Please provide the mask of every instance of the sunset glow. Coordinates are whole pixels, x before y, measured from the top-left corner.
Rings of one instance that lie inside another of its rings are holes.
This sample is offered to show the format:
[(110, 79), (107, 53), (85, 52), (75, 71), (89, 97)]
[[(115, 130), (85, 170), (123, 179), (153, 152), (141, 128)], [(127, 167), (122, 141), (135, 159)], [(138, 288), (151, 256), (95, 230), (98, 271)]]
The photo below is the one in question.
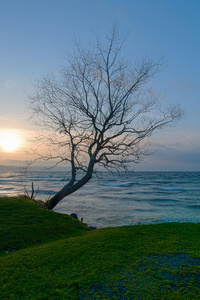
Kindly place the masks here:
[[(121, 60), (120, 67), (124, 66), (124, 61), (128, 60), (129, 68), (134, 65), (136, 72), (140, 61), (148, 59), (155, 64), (157, 72), (143, 91), (139, 85), (134, 94), (135, 100), (140, 89), (145, 100), (147, 92), (153, 93), (146, 100), (159, 96), (163, 100), (162, 104), (164, 108), (173, 105), (180, 105), (187, 115), (171, 130), (164, 130), (152, 136), (149, 152), (153, 154), (145, 157), (140, 164), (134, 164), (132, 168), (136, 171), (200, 171), (200, 103), (199, 98), (200, 90), (199, 86), (200, 78), (200, 38), (199, 34), (200, 22), (200, 1), (169, 0), (165, 1), (153, 0), (141, 1), (137, 0), (95, 1), (61, 1), (51, 0), (47, 10), (47, 1), (22, 0), (18, 1), (1, 1), (0, 18), (1, 22), (0, 31), (1, 40), (0, 113), (0, 165), (26, 164), (26, 160), (35, 160), (29, 150), (34, 146), (34, 137), (40, 130), (47, 130), (38, 123), (39, 127), (34, 123), (28, 102), (34, 94), (35, 88), (38, 82), (55, 78), (55, 83), (60, 80), (61, 73), (71, 74), (68, 70), (68, 57), (72, 61), (78, 59), (76, 46), (85, 49), (85, 58), (90, 59), (91, 46), (97, 42), (105, 47), (113, 24), (117, 26), (117, 34), (124, 37), (123, 45), (117, 44), (121, 53)], [(2, 131), (8, 130), (16, 132), (19, 128), (22, 143), (16, 135), (1, 135)], [(119, 95), (118, 86), (118, 78), (113, 81), (115, 87), (109, 92), (113, 95)], [(101, 80), (102, 72), (100, 68), (96, 75), (95, 82), (91, 82), (91, 88)], [(43, 92), (47, 97), (55, 92), (53, 85), (51, 90)], [(103, 99), (107, 95), (103, 93), (100, 84), (98, 93)], [(88, 105), (93, 94), (85, 90), (88, 97)], [(48, 147), (42, 145), (42, 153), (48, 153)], [(123, 79), (125, 87), (129, 80)], [(62, 81), (63, 89), (67, 82)], [(89, 78), (92, 74), (84, 73)], [(49, 162), (43, 161), (44, 166)], [(64, 92), (57, 96), (64, 96)], [(114, 80), (115, 73), (111, 76)], [(97, 54), (96, 59), (101, 57)], [(79, 71), (85, 72), (84, 68)], [(79, 94), (81, 100), (83, 95)], [(136, 122), (136, 127), (140, 124)], [(25, 157), (30, 154), (29, 158)], [(35, 23), (37, 19), (37, 27)]]
[(20, 133), (16, 131), (8, 130), (10, 131), (4, 131), (0, 133), (0, 145), (3, 151), (6, 152), (13, 152), (15, 151), (21, 146), (22, 142), (22, 138)]

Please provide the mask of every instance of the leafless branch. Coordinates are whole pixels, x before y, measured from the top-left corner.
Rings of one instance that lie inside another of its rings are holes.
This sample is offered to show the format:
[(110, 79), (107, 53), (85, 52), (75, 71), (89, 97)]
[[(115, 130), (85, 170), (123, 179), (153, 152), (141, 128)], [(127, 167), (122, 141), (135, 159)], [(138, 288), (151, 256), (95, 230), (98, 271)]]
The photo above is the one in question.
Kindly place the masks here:
[[(45, 146), (49, 149), (47, 153), (39, 154), (38, 147), (33, 152), (39, 159), (65, 162), (71, 165), (71, 179), (68, 185), (68, 191), (70, 186), (72, 192), (91, 178), (96, 166), (102, 166), (107, 169), (122, 169), (126, 170), (131, 163), (139, 163), (148, 153), (145, 142), (156, 130), (172, 125), (182, 117), (184, 111), (178, 106), (171, 106), (164, 110), (160, 109), (160, 97), (148, 89), (145, 90), (145, 85), (160, 68), (160, 61), (154, 62), (147, 58), (139, 61), (133, 66), (122, 58), (121, 53), (124, 41), (119, 36), (114, 26), (111, 35), (107, 37), (107, 42), (104, 46), (98, 39), (95, 46), (84, 50), (79, 44), (75, 53), (70, 56), (66, 66), (62, 67), (58, 76), (51, 74), (41, 79), (36, 86), (36, 93), (31, 97), (29, 106), (31, 113), (31, 117), (38, 126), (47, 129), (36, 138), (39, 146)], [(80, 184), (76, 183), (76, 173), (81, 170), (86, 173)], [(62, 199), (68, 192), (59, 193)]]

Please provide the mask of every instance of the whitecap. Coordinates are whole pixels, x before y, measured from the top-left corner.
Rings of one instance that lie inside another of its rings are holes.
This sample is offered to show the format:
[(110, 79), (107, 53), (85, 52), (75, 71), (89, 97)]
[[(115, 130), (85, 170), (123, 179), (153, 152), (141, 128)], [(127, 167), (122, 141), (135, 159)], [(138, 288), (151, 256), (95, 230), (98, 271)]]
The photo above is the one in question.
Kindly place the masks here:
[(37, 175), (32, 177), (33, 179), (37, 179), (40, 178), (38, 179), (47, 178), (51, 178), (51, 176), (49, 175), (41, 176)]
[(160, 188), (161, 190), (166, 191), (187, 191), (187, 189), (183, 188), (169, 187), (164, 187)]
[(41, 194), (49, 194), (56, 193), (56, 191), (52, 190), (39, 190), (38, 193)]
[(101, 186), (114, 187), (129, 187), (129, 184), (101, 184)]
[(200, 209), (200, 204), (195, 204), (197, 205), (193, 204), (195, 205), (188, 205), (189, 208), (198, 209)]

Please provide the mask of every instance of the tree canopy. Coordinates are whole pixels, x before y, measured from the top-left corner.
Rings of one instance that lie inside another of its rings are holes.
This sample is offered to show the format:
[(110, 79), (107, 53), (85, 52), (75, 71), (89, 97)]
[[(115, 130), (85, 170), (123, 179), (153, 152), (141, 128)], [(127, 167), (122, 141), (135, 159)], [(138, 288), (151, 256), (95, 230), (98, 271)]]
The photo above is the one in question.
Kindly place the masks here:
[[(172, 125), (182, 117), (183, 111), (178, 105), (170, 106), (166, 109), (162, 109), (161, 98), (148, 88), (144, 88), (160, 67), (160, 62), (154, 62), (148, 58), (137, 60), (134, 65), (122, 57), (123, 39), (119, 37), (115, 26), (110, 34), (103, 45), (97, 37), (96, 43), (87, 48), (81, 47), (78, 43), (73, 54), (68, 56), (66, 64), (61, 68), (57, 74), (49, 74), (38, 81), (35, 87), (35, 94), (30, 97), (29, 107), (34, 123), (45, 130), (37, 138), (38, 145), (45, 144), (49, 150), (44, 154), (39, 153), (37, 145), (37, 152), (38, 158), (46, 160), (56, 160), (56, 164), (66, 162), (71, 168), (71, 178), (64, 188), (45, 203), (50, 210), (61, 200), (81, 187), (91, 179), (96, 166), (101, 166), (109, 170), (116, 169), (125, 169), (133, 163), (140, 162), (147, 153), (146, 142), (153, 132), (166, 126)], [(81, 179), (77, 180), (77, 173), (83, 171)]]

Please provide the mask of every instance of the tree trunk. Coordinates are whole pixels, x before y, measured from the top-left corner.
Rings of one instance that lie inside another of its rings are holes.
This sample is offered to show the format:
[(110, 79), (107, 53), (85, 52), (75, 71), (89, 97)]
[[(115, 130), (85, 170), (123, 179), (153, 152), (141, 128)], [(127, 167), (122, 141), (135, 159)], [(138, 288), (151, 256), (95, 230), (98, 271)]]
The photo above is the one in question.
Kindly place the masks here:
[(70, 183), (66, 185), (55, 195), (49, 200), (46, 202), (45, 206), (50, 210), (51, 210), (65, 197), (70, 194), (71, 194), (86, 184), (92, 177), (92, 172), (87, 172), (85, 176), (77, 182), (75, 184), (71, 185)]

